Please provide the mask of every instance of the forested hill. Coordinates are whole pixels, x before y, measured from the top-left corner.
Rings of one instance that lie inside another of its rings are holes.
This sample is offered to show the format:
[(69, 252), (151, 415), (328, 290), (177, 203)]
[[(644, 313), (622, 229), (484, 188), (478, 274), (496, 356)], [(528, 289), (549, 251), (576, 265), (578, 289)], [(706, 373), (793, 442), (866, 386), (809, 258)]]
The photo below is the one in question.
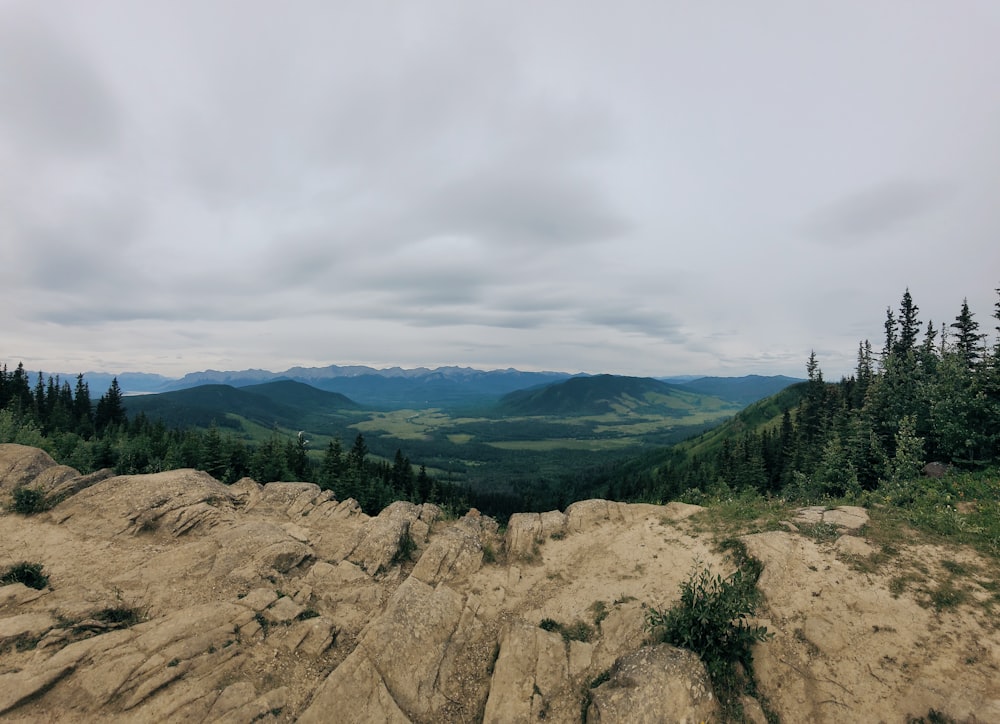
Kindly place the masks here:
[(598, 416), (610, 413), (625, 413), (679, 416), (687, 415), (693, 410), (723, 410), (729, 408), (735, 412), (740, 406), (723, 400), (653, 379), (608, 375), (579, 377), (537, 388), (517, 391), (504, 396), (496, 406), (497, 413), (514, 416)]
[[(808, 380), (752, 405), (719, 427), (685, 443), (624, 464), (614, 471), (602, 471), (589, 487), (589, 494), (627, 499), (665, 500), (682, 498), (694, 502), (705, 496), (725, 496), (744, 491), (772, 494), (803, 501), (845, 498), (857, 499), (870, 491), (906, 491), (897, 484), (917, 478), (926, 462), (938, 462), (957, 470), (978, 471), (1000, 465), (1000, 338), (984, 332), (965, 301), (951, 324), (939, 326), (919, 320), (919, 309), (907, 289), (897, 310), (887, 309), (881, 352), (874, 352), (868, 339), (859, 344), (855, 374), (832, 383), (825, 380), (816, 355), (811, 355), (806, 366)], [(1000, 300), (992, 316), (1000, 322)]]
[(185, 427), (189, 426), (206, 427), (213, 423), (227, 427), (226, 413), (235, 415), (267, 427), (278, 425), (291, 428), (299, 428), (310, 414), (324, 414), (332, 410), (357, 410), (359, 405), (343, 395), (314, 388), (302, 383), (289, 380), (284, 380), (238, 388), (222, 384), (211, 384), (159, 394), (125, 397), (122, 403), (131, 418), (141, 413), (151, 420), (159, 419), (169, 426)]

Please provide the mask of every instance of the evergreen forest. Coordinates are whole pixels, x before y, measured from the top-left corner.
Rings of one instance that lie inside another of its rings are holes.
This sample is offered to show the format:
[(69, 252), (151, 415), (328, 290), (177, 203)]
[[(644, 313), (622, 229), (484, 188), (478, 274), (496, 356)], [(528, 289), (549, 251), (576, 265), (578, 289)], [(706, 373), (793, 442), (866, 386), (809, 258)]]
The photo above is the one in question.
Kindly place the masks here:
[(265, 440), (255, 444), (211, 424), (206, 431), (193, 427), (169, 427), (161, 420), (151, 420), (141, 413), (129, 419), (116, 378), (94, 404), (83, 374), (78, 374), (73, 388), (66, 380), (38, 375), (33, 386), (21, 363), (10, 373), (5, 365), (0, 372), (0, 441), (41, 447), (58, 461), (87, 474), (108, 467), (118, 474), (146, 474), (181, 468), (198, 468), (229, 485), (246, 476), (262, 482), (285, 481), (313, 482), (334, 492), (338, 499), (355, 498), (366, 512), (374, 514), (395, 500), (436, 503), (455, 510), (467, 505), (466, 491), (430, 476), (423, 465), (417, 471), (400, 449), (391, 462), (371, 457), (363, 435), (359, 433), (346, 451), (340, 439), (330, 441), (319, 460), (308, 454), (308, 441), (302, 433), (293, 437), (276, 430)]

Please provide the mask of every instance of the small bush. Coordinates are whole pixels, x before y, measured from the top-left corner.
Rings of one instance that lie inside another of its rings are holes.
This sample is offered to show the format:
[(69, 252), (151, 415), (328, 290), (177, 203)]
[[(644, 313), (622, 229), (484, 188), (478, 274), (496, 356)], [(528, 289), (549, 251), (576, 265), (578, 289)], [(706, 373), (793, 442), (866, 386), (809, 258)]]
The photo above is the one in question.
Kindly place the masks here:
[(578, 620), (573, 623), (562, 627), (561, 633), (564, 641), (569, 641), (573, 640), (583, 642), (588, 642), (593, 638), (594, 632), (594, 628), (589, 624), (581, 620)]
[(22, 515), (30, 515), (42, 512), (48, 509), (44, 492), (35, 488), (19, 487), (14, 489), (12, 494), (13, 498), (12, 511)]
[(106, 608), (94, 613), (93, 618), (99, 621), (110, 624), (118, 628), (127, 628), (135, 625), (145, 620), (146, 613), (143, 609), (133, 606), (120, 605), (113, 607)]
[(0, 577), (0, 584), (22, 583), (24, 585), (37, 590), (42, 590), (48, 585), (49, 581), (48, 577), (43, 573), (43, 565), (39, 563), (20, 562), (7, 568)]
[(743, 710), (738, 698), (742, 693), (757, 694), (752, 665), (752, 645), (769, 637), (766, 627), (749, 624), (748, 619), (755, 611), (760, 596), (755, 586), (763, 567), (757, 559), (747, 556), (742, 546), (736, 545), (732, 551), (741, 564), (728, 578), (713, 574), (709, 568), (693, 571), (681, 587), (681, 601), (667, 612), (653, 608), (647, 613), (647, 625), (655, 642), (671, 644), (695, 652), (703, 662), (727, 719), (740, 719)]
[(488, 542), (483, 544), (482, 548), (483, 550), (483, 562), (486, 564), (494, 564), (497, 560), (497, 556), (494, 547)]
[(726, 673), (733, 664), (740, 663), (747, 667), (752, 663), (751, 645), (767, 638), (767, 627), (750, 625), (746, 620), (756, 610), (757, 598), (755, 580), (751, 580), (741, 567), (728, 578), (713, 574), (709, 568), (694, 572), (683, 584), (680, 603), (668, 611), (651, 609), (646, 622), (657, 640), (691, 650), (700, 656), (713, 677)]
[(930, 593), (930, 601), (934, 608), (939, 611), (946, 609), (954, 608), (968, 601), (969, 597), (968, 591), (964, 589), (956, 587), (953, 582), (949, 580), (941, 583), (938, 588)]
[(594, 617), (593, 620), (595, 626), (599, 626), (604, 619), (608, 616), (609, 612), (607, 605), (604, 601), (597, 600), (593, 602), (589, 608)]
[(296, 620), (300, 621), (318, 617), (320, 616), (319, 612), (311, 608), (307, 608), (301, 612), (296, 616)]
[(565, 642), (573, 640), (584, 642), (590, 641), (594, 633), (593, 627), (580, 619), (571, 624), (564, 624), (550, 618), (545, 618), (539, 624), (540, 628), (547, 631), (560, 633)]
[(925, 717), (913, 717), (908, 715), (906, 720), (907, 724), (955, 724), (956, 720), (944, 713), (931, 708)]

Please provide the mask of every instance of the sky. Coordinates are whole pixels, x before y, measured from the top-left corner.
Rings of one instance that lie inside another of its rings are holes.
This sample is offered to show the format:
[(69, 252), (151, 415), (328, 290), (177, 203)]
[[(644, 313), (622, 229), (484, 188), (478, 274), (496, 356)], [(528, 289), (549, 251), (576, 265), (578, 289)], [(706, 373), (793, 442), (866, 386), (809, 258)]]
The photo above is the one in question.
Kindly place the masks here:
[(862, 339), (881, 349), (885, 314), (910, 289), (922, 323), (952, 323), (965, 297), (984, 331), (994, 332), (1000, 255), (1000, 4), (994, 0), (521, 1), (163, 0), (0, 0), (0, 361), (55, 373), (145, 371), (178, 377), (190, 371), (356, 364), (411, 367), (445, 365), (639, 375), (803, 374), (812, 350), (828, 380), (852, 372)]

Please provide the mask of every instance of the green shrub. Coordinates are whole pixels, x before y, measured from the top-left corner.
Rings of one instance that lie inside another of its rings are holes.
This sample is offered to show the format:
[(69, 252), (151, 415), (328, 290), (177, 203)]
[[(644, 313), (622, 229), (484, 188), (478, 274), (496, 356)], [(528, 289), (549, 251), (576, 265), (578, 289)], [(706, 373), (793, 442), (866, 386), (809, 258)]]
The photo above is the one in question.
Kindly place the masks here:
[(487, 542), (482, 545), (483, 555), (483, 562), (486, 564), (494, 564), (497, 560), (496, 552), (491, 543)]
[(748, 619), (756, 609), (759, 599), (756, 583), (763, 566), (757, 559), (747, 556), (741, 545), (732, 551), (741, 565), (727, 578), (713, 574), (709, 568), (693, 571), (681, 587), (681, 599), (677, 605), (667, 611), (651, 608), (647, 615), (647, 626), (654, 642), (671, 644), (695, 652), (704, 663), (727, 720), (741, 720), (742, 707), (738, 699), (742, 693), (757, 695), (752, 666), (752, 645), (769, 637), (766, 627), (749, 623)]
[(540, 628), (547, 631), (560, 633), (564, 641), (568, 642), (572, 640), (584, 642), (589, 642), (594, 634), (594, 628), (589, 624), (579, 619), (571, 624), (564, 624), (553, 619), (549, 618), (545, 618), (539, 624)]
[(48, 577), (43, 572), (43, 565), (39, 563), (20, 562), (7, 568), (0, 577), (0, 584), (4, 584), (21, 583), (31, 588), (38, 590), (42, 590), (48, 585), (49, 581)]
[(955, 724), (956, 720), (944, 713), (931, 708), (926, 716), (917, 717), (907, 716), (906, 724)]
[(13, 500), (12, 511), (22, 515), (30, 515), (45, 511), (48, 507), (45, 498), (45, 493), (39, 489), (24, 487), (19, 487), (14, 489), (12, 494)]
[(94, 619), (111, 625), (117, 628), (127, 628), (135, 625), (146, 619), (146, 612), (137, 606), (119, 605), (120, 606), (109, 607), (96, 612), (93, 616)]
[(713, 574), (709, 568), (693, 572), (682, 585), (680, 604), (667, 611), (652, 608), (647, 615), (647, 624), (657, 640), (691, 650), (698, 654), (713, 677), (724, 674), (737, 662), (749, 667), (752, 662), (751, 646), (767, 638), (767, 627), (751, 625), (747, 620), (756, 610), (758, 595), (755, 588), (756, 580), (742, 566), (727, 578)]

